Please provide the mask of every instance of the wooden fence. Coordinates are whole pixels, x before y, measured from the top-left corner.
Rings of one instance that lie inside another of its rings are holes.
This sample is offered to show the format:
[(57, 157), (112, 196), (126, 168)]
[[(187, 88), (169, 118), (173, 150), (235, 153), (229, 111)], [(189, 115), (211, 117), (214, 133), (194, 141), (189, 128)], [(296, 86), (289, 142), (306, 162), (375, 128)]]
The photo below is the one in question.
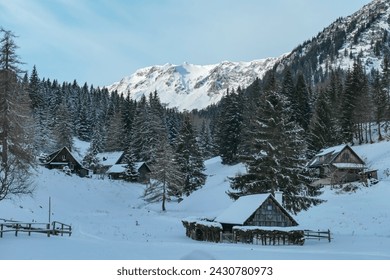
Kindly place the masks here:
[(52, 224), (52, 230), (53, 234), (58, 235), (64, 236), (62, 235), (67, 234), (68, 234), (70, 237), (72, 233), (72, 229), (71, 225), (69, 225), (56, 221), (55, 220)]
[[(252, 232), (254, 231), (242, 232), (236, 231), (233, 233), (225, 233), (221, 232), (220, 242), (225, 243), (235, 243), (247, 241), (246, 243), (250, 243), (258, 245), (279, 245), (294, 244), (298, 244), (303, 245), (304, 240), (313, 239), (320, 240), (327, 239), (330, 243), (332, 238), (330, 230), (324, 231), (316, 230), (311, 230), (293, 231), (289, 233), (280, 231), (260, 231), (259, 230)], [(297, 232), (302, 232), (298, 236), (294, 236)], [(248, 235), (244, 239), (244, 235)]]
[(331, 242), (331, 238), (332, 239), (330, 230), (328, 229), (327, 231), (323, 231), (317, 230), (319, 231), (309, 230), (304, 230), (304, 233), (305, 239), (315, 239), (319, 240), (324, 239), (329, 240), (327, 241)]
[(72, 231), (72, 226), (56, 221), (52, 222), (52, 224), (48, 223), (28, 223), (15, 221), (11, 221), (2, 219), (3, 222), (0, 222), (0, 238), (3, 238), (4, 233), (8, 233), (13, 232), (17, 237), (19, 233), (27, 233), (30, 237), (31, 233), (39, 233), (44, 234), (50, 237), (50, 235), (59, 235), (63, 236), (65, 234), (71, 235)]

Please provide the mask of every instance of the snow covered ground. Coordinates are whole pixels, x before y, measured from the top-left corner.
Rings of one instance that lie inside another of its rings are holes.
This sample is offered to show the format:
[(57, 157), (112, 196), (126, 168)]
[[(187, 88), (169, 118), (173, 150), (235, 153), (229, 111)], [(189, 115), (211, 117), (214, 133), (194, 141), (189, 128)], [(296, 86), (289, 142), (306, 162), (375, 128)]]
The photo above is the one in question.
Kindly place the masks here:
[(339, 260), (343, 259), (356, 260), (390, 260), (390, 178), (384, 173), (390, 166), (390, 142), (353, 147), (353, 148), (369, 162), (372, 168), (377, 168), (380, 182), (368, 188), (361, 185), (354, 193), (340, 193), (327, 187), (322, 196), (327, 202), (295, 216), (301, 227), (312, 229), (330, 229), (333, 234), (333, 242), (309, 240), (302, 246), (263, 246), (248, 244), (232, 244), (201, 242), (188, 239), (180, 219), (190, 216), (214, 218), (233, 202), (225, 193), (229, 186), (228, 177), (246, 169), (241, 165), (223, 166), (218, 158), (209, 159), (206, 163), (208, 177), (206, 185), (179, 203), (173, 201), (167, 205), (167, 211), (162, 213), (160, 204), (147, 204), (141, 199), (144, 185), (94, 178), (80, 178), (76, 176), (69, 176), (59, 171), (38, 168), (36, 178), (36, 191), (34, 197), (17, 198), (0, 202), (0, 218), (29, 222), (48, 222), (48, 208), (50, 196), (52, 210), (51, 221), (57, 220), (73, 226), (73, 236), (53, 236), (49, 238), (44, 235), (20, 233), (16, 238), (13, 233), (6, 233), (0, 240), (0, 259), (7, 260), (33, 259), (38, 260), (58, 259), (63, 260), (153, 260), (207, 259), (232, 260), (246, 259), (299, 260)]

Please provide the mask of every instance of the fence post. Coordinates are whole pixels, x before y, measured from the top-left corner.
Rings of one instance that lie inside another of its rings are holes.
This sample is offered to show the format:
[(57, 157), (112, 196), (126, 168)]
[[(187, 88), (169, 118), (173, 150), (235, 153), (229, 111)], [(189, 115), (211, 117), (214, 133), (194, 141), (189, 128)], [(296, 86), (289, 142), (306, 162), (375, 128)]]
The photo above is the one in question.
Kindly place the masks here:
[(15, 232), (15, 236), (17, 236), (18, 232), (19, 224), (16, 224), (15, 227), (16, 228)]
[(3, 236), (3, 224), (0, 224), (0, 238), (4, 237)]
[(50, 237), (50, 229), (51, 231), (50, 227), (50, 223), (46, 225), (47, 231), (47, 237)]
[(28, 227), (28, 235), (31, 236), (31, 222)]
[(329, 228), (328, 231), (328, 241), (331, 242), (331, 236)]

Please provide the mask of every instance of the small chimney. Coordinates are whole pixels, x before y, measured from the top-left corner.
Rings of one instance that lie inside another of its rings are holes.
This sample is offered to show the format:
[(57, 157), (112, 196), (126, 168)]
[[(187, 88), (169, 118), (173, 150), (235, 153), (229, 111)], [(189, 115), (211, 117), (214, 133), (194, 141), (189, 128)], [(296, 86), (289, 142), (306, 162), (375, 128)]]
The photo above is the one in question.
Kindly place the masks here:
[(280, 205), (283, 205), (283, 192), (279, 190), (277, 190), (274, 195), (275, 199), (279, 202)]

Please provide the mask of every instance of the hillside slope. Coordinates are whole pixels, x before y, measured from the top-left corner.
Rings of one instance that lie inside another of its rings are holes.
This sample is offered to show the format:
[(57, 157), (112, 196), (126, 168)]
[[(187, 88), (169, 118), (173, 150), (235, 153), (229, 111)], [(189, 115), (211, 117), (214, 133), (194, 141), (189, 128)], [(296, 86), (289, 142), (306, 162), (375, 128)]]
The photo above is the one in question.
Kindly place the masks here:
[(48, 201), (50, 196), (52, 204), (51, 221), (56, 220), (73, 225), (73, 233), (71, 237), (63, 237), (55, 236), (48, 238), (44, 235), (20, 233), (18, 237), (11, 233), (5, 233), (1, 241), (0, 259), (189, 259), (193, 258), (212, 259), (390, 259), (390, 208), (388, 202), (390, 195), (390, 179), (384, 172), (390, 164), (390, 154), (382, 152), (390, 150), (390, 141), (376, 144), (353, 147), (377, 169), (381, 182), (368, 188), (361, 186), (354, 193), (341, 193), (326, 187), (322, 196), (327, 202), (298, 214), (296, 218), (302, 228), (315, 229), (330, 229), (333, 234), (333, 242), (310, 240), (303, 246), (261, 246), (249, 244), (234, 244), (199, 242), (187, 238), (180, 219), (190, 216), (213, 218), (229, 206), (232, 202), (225, 193), (229, 186), (228, 177), (246, 170), (243, 165), (223, 166), (219, 157), (206, 161), (206, 172), (208, 176), (206, 185), (179, 203), (170, 202), (167, 206), (167, 212), (162, 212), (160, 203), (147, 204), (141, 199), (144, 185), (94, 178), (80, 178), (76, 176), (69, 176), (59, 171), (38, 168), (36, 175), (36, 191), (34, 196), (0, 202), (0, 218), (28, 221), (46, 222), (48, 218)]

